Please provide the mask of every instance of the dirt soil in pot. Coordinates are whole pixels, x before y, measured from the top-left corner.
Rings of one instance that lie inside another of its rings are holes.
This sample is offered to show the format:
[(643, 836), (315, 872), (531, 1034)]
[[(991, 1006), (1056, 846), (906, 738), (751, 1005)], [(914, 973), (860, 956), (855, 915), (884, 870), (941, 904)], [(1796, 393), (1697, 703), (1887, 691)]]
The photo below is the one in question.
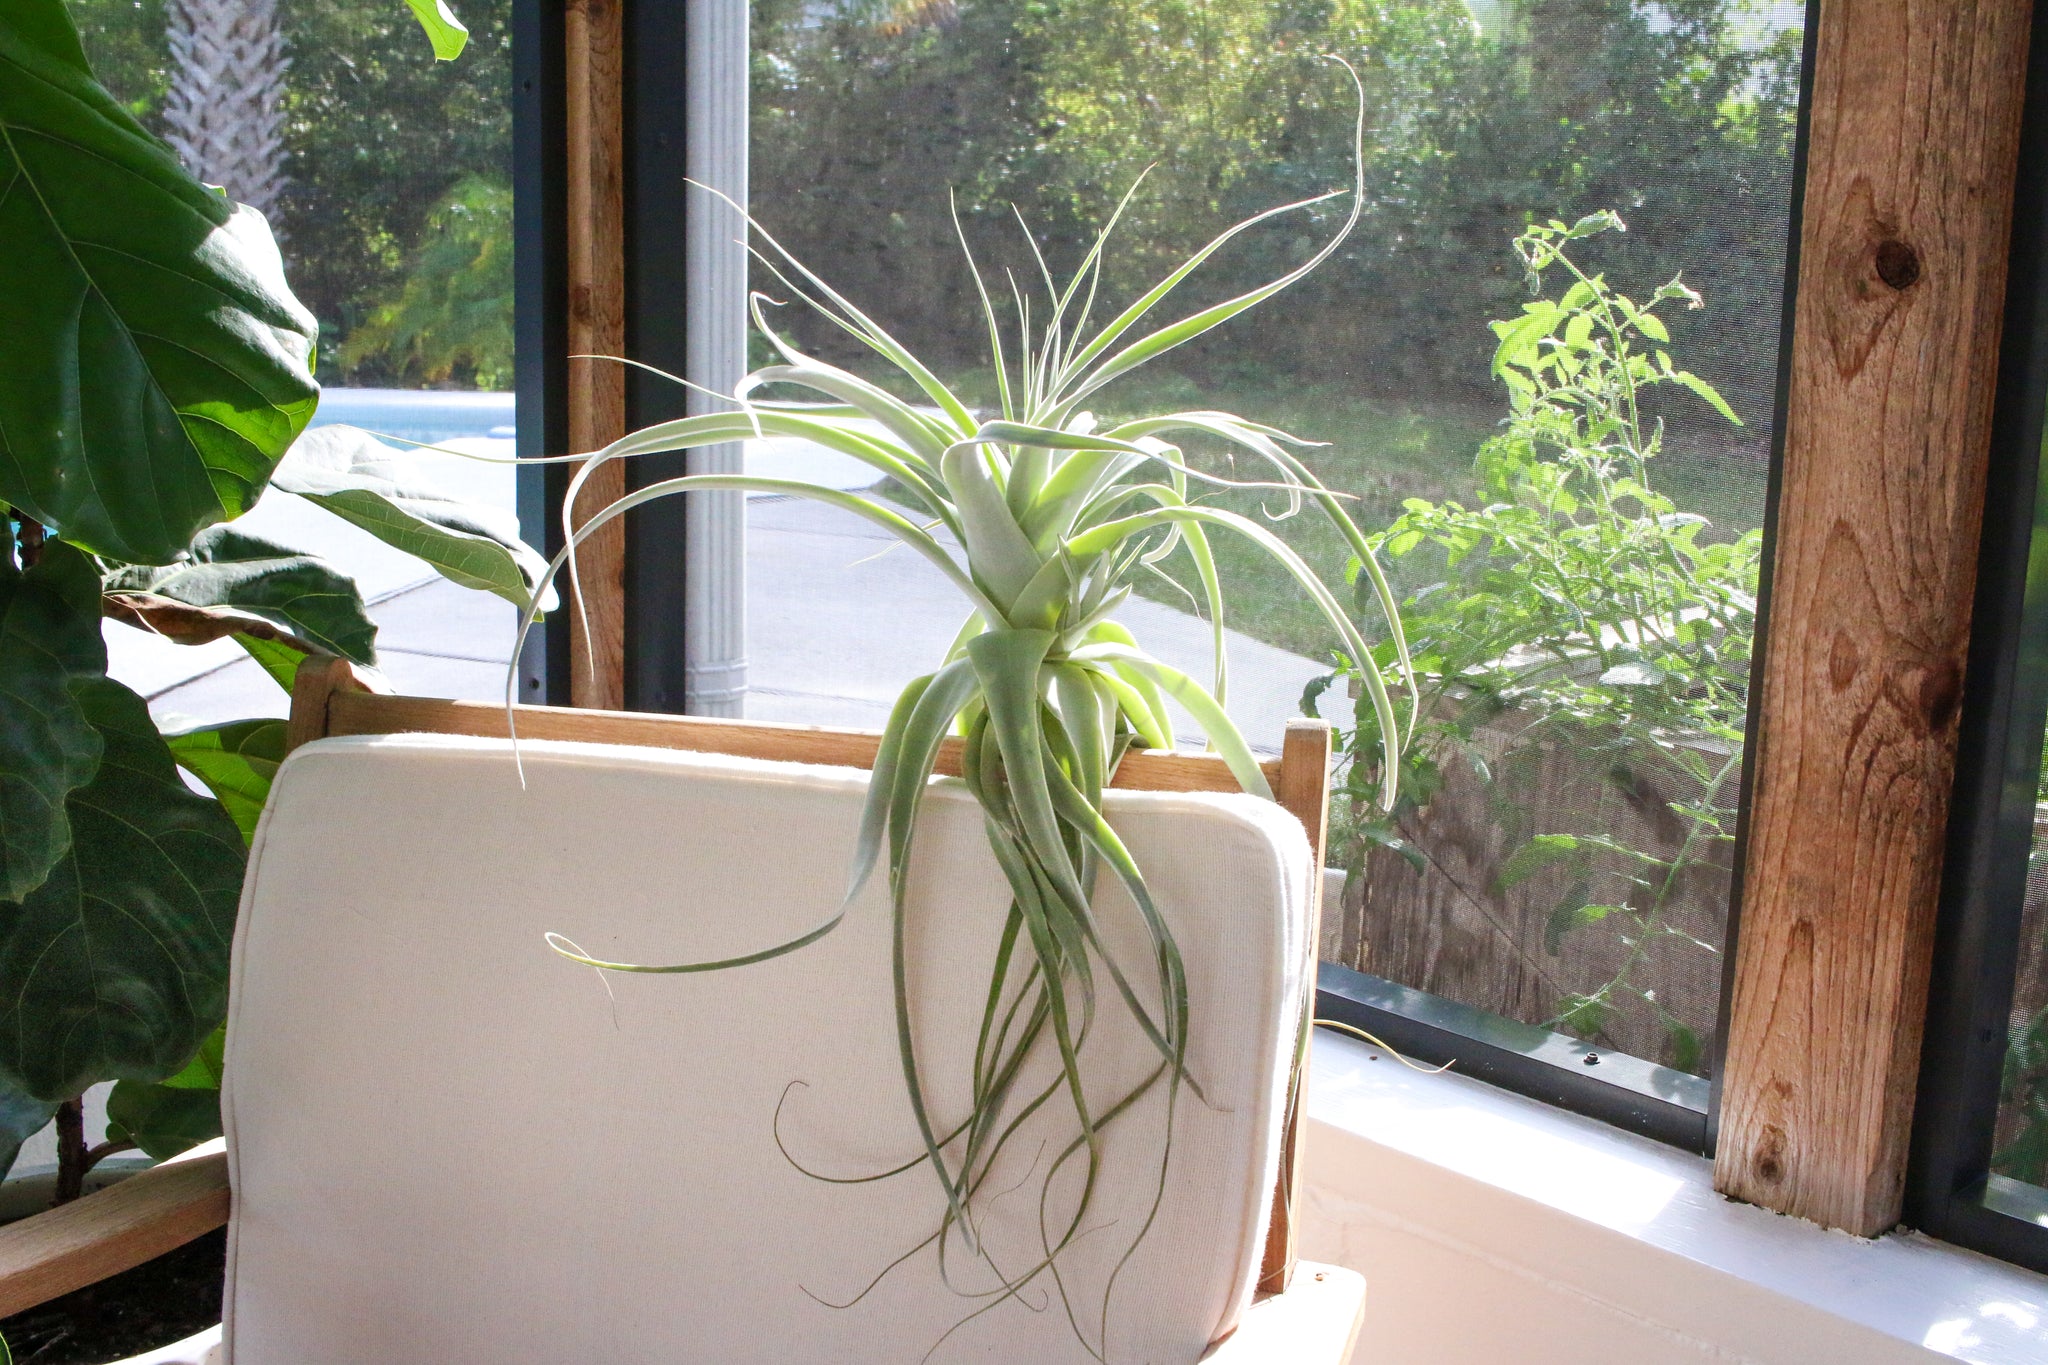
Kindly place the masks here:
[(220, 1321), (225, 1261), (226, 1230), (219, 1229), (124, 1273), (0, 1321), (0, 1337), (11, 1351), (14, 1365), (102, 1365), (180, 1341)]

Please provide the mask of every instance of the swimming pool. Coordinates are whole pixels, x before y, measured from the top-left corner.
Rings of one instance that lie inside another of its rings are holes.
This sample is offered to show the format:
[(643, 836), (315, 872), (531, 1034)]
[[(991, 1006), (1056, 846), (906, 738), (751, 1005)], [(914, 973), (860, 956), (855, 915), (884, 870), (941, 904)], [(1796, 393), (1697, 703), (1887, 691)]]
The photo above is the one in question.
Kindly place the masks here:
[(468, 437), (511, 438), (515, 435), (515, 397), (512, 393), (368, 388), (325, 387), (312, 425), (346, 424), (411, 441), (436, 442)]

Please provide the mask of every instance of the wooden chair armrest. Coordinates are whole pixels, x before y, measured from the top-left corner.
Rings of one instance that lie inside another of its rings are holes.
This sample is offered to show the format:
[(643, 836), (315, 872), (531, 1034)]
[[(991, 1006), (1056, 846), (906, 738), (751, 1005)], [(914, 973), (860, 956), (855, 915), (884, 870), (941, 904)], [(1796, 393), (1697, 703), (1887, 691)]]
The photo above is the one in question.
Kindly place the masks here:
[(1362, 1276), (1352, 1270), (1300, 1261), (1290, 1287), (1282, 1293), (1257, 1298), (1232, 1334), (1211, 1346), (1201, 1358), (1202, 1365), (1345, 1365), (1351, 1358), (1363, 1319), (1366, 1285)]
[(226, 1152), (214, 1151), (148, 1169), (74, 1202), (0, 1228), (0, 1318), (7, 1317), (139, 1265), (227, 1223), (230, 1202)]

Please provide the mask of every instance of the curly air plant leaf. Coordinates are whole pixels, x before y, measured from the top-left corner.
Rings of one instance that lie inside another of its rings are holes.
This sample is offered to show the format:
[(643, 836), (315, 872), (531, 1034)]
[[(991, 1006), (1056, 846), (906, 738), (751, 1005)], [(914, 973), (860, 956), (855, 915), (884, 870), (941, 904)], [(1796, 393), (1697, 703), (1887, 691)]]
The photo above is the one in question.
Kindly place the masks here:
[(407, 0), (408, 5), (431, 43), (437, 61), (451, 61), (458, 58), (468, 43), (469, 31), (443, 0)]
[[(877, 752), (846, 903), (808, 934), (742, 957), (661, 967), (594, 960), (552, 935), (557, 952), (614, 972), (697, 972), (761, 961), (799, 948), (829, 933), (885, 854), (896, 928), (895, 999), (904, 1078), (928, 1163), (946, 1203), (935, 1241), (943, 1256), (949, 1236), (978, 1253), (973, 1212), (980, 1189), (1019, 1116), (1050, 1102), (1071, 1105), (1076, 1136), (1043, 1177), (1049, 1183), (1068, 1161), (1084, 1162), (1092, 1191), (1103, 1129), (1163, 1080), (1170, 1091), (1158, 1175), (1163, 1193), (1174, 1103), (1187, 1075), (1188, 997), (1180, 950), (1131, 855), (1102, 815), (1103, 793), (1130, 747), (1172, 748), (1169, 697), (1193, 715), (1246, 791), (1272, 797), (1252, 749), (1225, 712), (1225, 603), (1208, 537), (1218, 531), (1246, 538), (1282, 564), (1319, 606), (1350, 658), (1373, 654), (1341, 603), (1286, 543), (1257, 521), (1189, 498), (1189, 481), (1283, 490), (1289, 516), (1306, 500), (1317, 502), (1369, 569), (1402, 669), (1408, 664), (1394, 603), (1368, 542), (1337, 500), (1289, 449), (1308, 443), (1226, 412), (1176, 412), (1098, 430), (1085, 401), (1105, 385), (1295, 284), (1335, 251), (1359, 217), (1362, 183), (1340, 230), (1308, 260), (1269, 283), (1150, 331), (1142, 325), (1192, 271), (1247, 229), (1343, 196), (1342, 190), (1268, 210), (1227, 230), (1090, 335), (1087, 320), (1116, 211), (1063, 289), (1046, 280), (1051, 310), (1011, 367), (996, 310), (982, 288), (1001, 413), (981, 418), (878, 324), (759, 229), (759, 259), (789, 290), (880, 356), (924, 398), (915, 404), (797, 349), (771, 327), (758, 294), (753, 319), (780, 360), (747, 376), (732, 395), (740, 410), (668, 421), (629, 435), (586, 460), (570, 482), (568, 500), (607, 462), (769, 435), (809, 440), (872, 466), (899, 505), (794, 480), (721, 474), (672, 478), (632, 492), (586, 522), (549, 566), (548, 579), (573, 566), (576, 545), (610, 521), (653, 499), (702, 490), (748, 490), (804, 497), (841, 508), (888, 530), (957, 585), (970, 611), (951, 654), (898, 698)], [(947, 735), (965, 739), (964, 781), (984, 812), (988, 843), (1014, 894), (990, 981), (968, 1119), (957, 1129), (943, 1129), (912, 1050), (904, 919), (915, 816)], [(1191, 553), (1214, 632), (1215, 677), (1208, 688), (1151, 656), (1112, 616), (1140, 574), (1181, 545)], [(1105, 1107), (1085, 1099), (1080, 1051), (1105, 985), (1160, 1055), (1144, 1083)], [(1108, 953), (1088, 891), (1104, 868), (1125, 887), (1150, 938), (1150, 992)], [(1271, 465), (1270, 483), (1237, 484), (1192, 470), (1173, 439), (1185, 432), (1224, 442)], [(1065, 1299), (1055, 1262), (1083, 1229), (1087, 1195), (1070, 1218), (1045, 1230), (1045, 1255), (1036, 1265), (1001, 1268), (992, 1307), (1047, 1272)], [(1027, 1058), (1056, 1049), (1059, 1077), (1036, 1097), (1010, 1094)], [(1387, 740), (1387, 775), (1404, 726), (1377, 672), (1364, 675)], [(766, 388), (806, 390), (809, 402), (756, 397)], [(960, 546), (957, 558), (934, 532), (941, 527)]]

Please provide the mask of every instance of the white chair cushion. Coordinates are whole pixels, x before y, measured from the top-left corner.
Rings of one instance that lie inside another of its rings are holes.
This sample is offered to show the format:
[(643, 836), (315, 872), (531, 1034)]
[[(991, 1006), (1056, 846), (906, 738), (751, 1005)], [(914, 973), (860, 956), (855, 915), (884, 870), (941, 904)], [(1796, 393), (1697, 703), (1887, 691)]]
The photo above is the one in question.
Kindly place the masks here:
[[(415, 735), (322, 740), (283, 765), (256, 839), (235, 942), (225, 1096), (234, 1199), (225, 1326), (231, 1365), (919, 1361), (1018, 1361), (1087, 1360), (1049, 1277), (945, 1335), (988, 1301), (946, 1288), (931, 1248), (909, 1258), (852, 1308), (834, 1308), (937, 1229), (944, 1201), (925, 1167), (868, 1184), (828, 1184), (800, 1173), (777, 1148), (775, 1118), (791, 1158), (831, 1176), (875, 1173), (918, 1154), (893, 1023), (890, 911), (879, 873), (837, 931), (798, 953), (743, 969), (686, 976), (600, 976), (549, 951), (542, 934), (558, 930), (601, 959), (664, 962), (727, 956), (781, 941), (824, 918), (843, 894), (866, 773), (640, 748), (526, 741), (523, 790), (506, 742)], [(1188, 957), (1192, 1072), (1207, 1098), (1179, 1097), (1163, 1205), (1109, 1300), (1107, 1353), (1112, 1361), (1192, 1362), (1247, 1306), (1261, 1252), (1294, 1016), (1308, 983), (1306, 836), (1280, 807), (1244, 796), (1113, 792), (1108, 805)], [(988, 971), (1009, 896), (985, 845), (978, 808), (956, 782), (936, 783), (919, 828), (909, 919), (916, 1044), (940, 1123), (960, 1121)], [(1104, 1284), (1153, 1203), (1165, 1111), (1162, 1085), (1107, 1131), (1104, 1179), (1082, 1237), (1061, 1261), (1081, 1333), (1100, 1338)], [(1010, 1270), (1039, 1254), (1038, 1186), (1074, 1122), (1057, 1099), (1022, 1130), (984, 1192), (985, 1242)], [(1100, 971), (1097, 1024), (1085, 1050), (1098, 1108), (1158, 1063)], [(1148, 999), (1150, 954), (1121, 888), (1100, 892), (1106, 939)], [(954, 1243), (946, 1263), (958, 1290), (985, 1291), (994, 1279)], [(1070, 1210), (1082, 1162), (1068, 1162), (1050, 1216)]]

